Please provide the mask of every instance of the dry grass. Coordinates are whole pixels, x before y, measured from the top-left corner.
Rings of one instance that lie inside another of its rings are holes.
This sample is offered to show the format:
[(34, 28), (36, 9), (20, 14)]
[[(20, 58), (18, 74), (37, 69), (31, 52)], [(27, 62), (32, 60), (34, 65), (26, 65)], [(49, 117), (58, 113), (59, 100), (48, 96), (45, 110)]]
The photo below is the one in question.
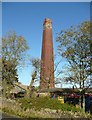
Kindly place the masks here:
[(19, 117), (28, 118), (88, 118), (92, 119), (92, 116), (90, 114), (86, 114), (83, 112), (79, 112), (65, 111), (58, 110), (47, 108), (38, 110), (36, 110), (33, 108), (29, 109), (28, 107), (27, 109), (21, 108), (21, 103), (17, 102), (15, 101), (17, 100), (3, 99), (3, 103), (1, 107), (0, 105), (0, 109), (2, 108), (3, 111), (12, 115), (15, 115)]

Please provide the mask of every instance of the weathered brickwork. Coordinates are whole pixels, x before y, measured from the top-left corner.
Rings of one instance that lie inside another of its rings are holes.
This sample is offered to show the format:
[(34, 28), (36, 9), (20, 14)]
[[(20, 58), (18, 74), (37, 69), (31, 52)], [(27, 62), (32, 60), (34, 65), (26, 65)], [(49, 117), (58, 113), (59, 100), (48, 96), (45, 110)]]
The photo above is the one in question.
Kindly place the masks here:
[(44, 21), (43, 28), (43, 32), (42, 45), (42, 49), (41, 64), (41, 68), (40, 83), (40, 87), (41, 89), (48, 88), (54, 88), (54, 63), (53, 52), (53, 48), (52, 33), (52, 20), (50, 19), (45, 19)]

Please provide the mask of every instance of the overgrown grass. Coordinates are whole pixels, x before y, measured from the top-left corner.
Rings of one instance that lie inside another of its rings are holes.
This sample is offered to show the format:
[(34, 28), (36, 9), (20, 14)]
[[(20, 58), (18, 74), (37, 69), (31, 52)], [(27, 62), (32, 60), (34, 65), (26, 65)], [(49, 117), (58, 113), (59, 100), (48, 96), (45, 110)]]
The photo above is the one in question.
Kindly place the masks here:
[(22, 98), (14, 100), (8, 99), (3, 100), (3, 103), (2, 108), (3, 112), (5, 112), (11, 115), (15, 115), (20, 117), (23, 118), (91, 118), (92, 120), (92, 116), (90, 114), (86, 114), (81, 110), (80, 109), (70, 105), (66, 104), (61, 104), (57, 99), (53, 99), (46, 97), (41, 97), (37, 98)]
[(81, 113), (82, 110), (78, 108), (75, 107), (75, 106), (67, 104), (68, 103), (63, 104), (59, 103), (61, 102), (57, 100), (59, 99), (52, 99), (48, 97), (41, 97), (37, 98), (28, 98), (30, 99), (26, 98), (22, 98), (17, 100), (20, 104), (21, 108), (25, 109), (23, 110), (34, 108), (36, 110), (41, 110), (42, 108), (45, 109), (46, 108), (58, 110), (58, 109), (62, 111), (71, 111), (75, 112), (80, 111)]

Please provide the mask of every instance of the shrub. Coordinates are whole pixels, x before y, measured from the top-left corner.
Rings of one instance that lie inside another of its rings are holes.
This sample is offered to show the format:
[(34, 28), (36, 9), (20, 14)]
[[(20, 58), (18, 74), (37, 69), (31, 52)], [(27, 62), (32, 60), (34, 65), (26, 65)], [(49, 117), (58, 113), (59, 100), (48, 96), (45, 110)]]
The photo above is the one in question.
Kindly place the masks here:
[(75, 111), (73, 112), (78, 111), (82, 111), (80, 109), (75, 107), (75, 106), (70, 105), (66, 103), (65, 104), (61, 104), (60, 101), (59, 101), (55, 98), (56, 99), (52, 99), (48, 97), (41, 97), (37, 98), (24, 98), (18, 99), (18, 102), (21, 103), (21, 108), (25, 109), (26, 111), (27, 107), (29, 109), (34, 108), (36, 110), (41, 110), (42, 108), (45, 109), (46, 108), (58, 110), (58, 109), (62, 111)]
[(73, 106), (66, 104), (61, 104), (57, 99), (53, 99), (46, 97), (43, 97), (39, 98), (22, 98), (14, 100), (11, 100), (7, 99), (3, 100), (3, 104), (2, 108), (3, 112), (5, 112), (11, 115), (15, 115), (19, 117), (26, 118), (30, 118), (28, 119), (35, 118), (40, 118), (38, 119), (43, 118), (81, 118), (79, 117), (84, 118), (92, 118), (92, 116), (81, 111), (80, 109), (76, 108)]

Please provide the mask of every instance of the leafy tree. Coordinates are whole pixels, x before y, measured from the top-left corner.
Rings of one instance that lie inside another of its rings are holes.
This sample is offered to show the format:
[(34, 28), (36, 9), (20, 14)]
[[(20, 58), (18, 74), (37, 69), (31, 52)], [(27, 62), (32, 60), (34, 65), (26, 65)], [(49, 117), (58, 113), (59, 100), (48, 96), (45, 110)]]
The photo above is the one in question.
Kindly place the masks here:
[(72, 83), (76, 86), (77, 85), (79, 85), (79, 86), (82, 90), (82, 92), (85, 92), (86, 89), (84, 88), (88, 88), (92, 85), (92, 81), (91, 77), (92, 75), (90, 70), (92, 69), (90, 68), (92, 63), (91, 58), (92, 57), (90, 49), (92, 47), (90, 47), (92, 43), (91, 39), (90, 38), (90, 25), (91, 25), (89, 21), (86, 21), (82, 23), (79, 26), (75, 27), (71, 26), (70, 29), (66, 30), (63, 30), (58, 34), (56, 42), (57, 41), (59, 43), (58, 48), (58, 52), (60, 56), (65, 57), (68, 62), (68, 66), (67, 64), (68, 68), (67, 66), (68, 69), (66, 69), (67, 73), (65, 77), (63, 78), (68, 82)]
[(18, 67), (20, 67), (24, 61), (26, 56), (25, 54), (28, 49), (28, 47), (25, 39), (21, 36), (17, 36), (15, 32), (10, 32), (12, 33), (8, 33), (5, 37), (2, 38), (2, 80), (3, 86), (6, 90), (6, 86), (9, 85), (13, 85), (14, 80), (15, 81), (18, 81), (18, 77), (17, 72)]
[(21, 64), (24, 60), (26, 56), (25, 53), (28, 49), (28, 47), (25, 39), (21, 36), (17, 36), (15, 32), (10, 32), (12, 33), (8, 33), (5, 37), (2, 38), (2, 57), (8, 61), (12, 61), (15, 65), (16, 66), (18, 67), (20, 64), (21, 66)]
[(13, 84), (13, 80), (14, 81), (18, 82), (18, 79), (17, 70), (15, 66), (12, 62), (7, 61), (3, 59), (2, 60), (2, 80), (4, 80), (5, 79), (7, 84)]
[[(72, 27), (68, 30), (62, 31), (61, 32), (59, 35), (58, 33), (57, 42), (59, 42), (58, 49), (58, 53), (63, 57), (65, 57), (69, 64), (68, 64), (70, 68), (69, 68), (72, 74), (71, 75), (72, 79), (68, 79), (80, 85), (80, 88), (83, 88), (84, 86), (84, 81), (86, 81), (90, 74), (90, 63), (91, 65), (90, 58), (90, 42), (91, 44), (90, 35), (90, 22), (88, 22), (86, 21), (76, 28)], [(76, 81), (74, 78), (76, 78), (77, 77)], [(78, 74), (79, 72), (79, 76)]]

